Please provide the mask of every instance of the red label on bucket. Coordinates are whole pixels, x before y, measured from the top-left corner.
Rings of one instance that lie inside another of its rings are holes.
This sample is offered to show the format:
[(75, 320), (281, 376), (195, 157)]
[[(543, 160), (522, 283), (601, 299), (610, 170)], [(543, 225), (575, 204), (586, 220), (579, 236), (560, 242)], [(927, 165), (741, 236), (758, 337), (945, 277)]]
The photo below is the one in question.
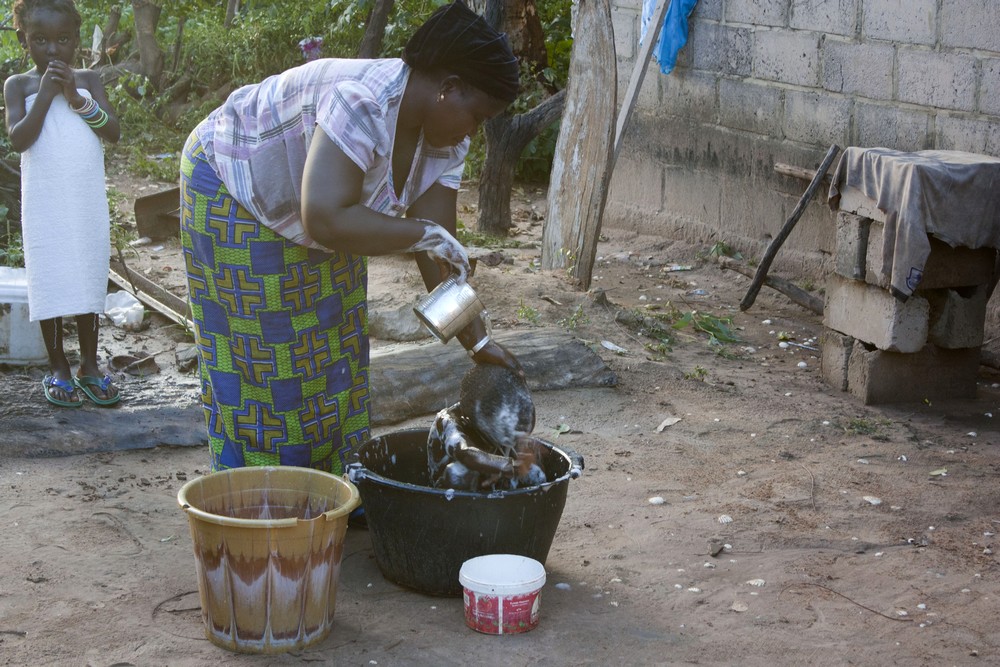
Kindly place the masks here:
[(527, 631), (537, 626), (539, 618), (540, 596), (538, 590), (523, 594), (502, 596), (480, 593), (464, 588), (465, 615), (467, 625), (476, 631), (488, 634), (512, 634)]

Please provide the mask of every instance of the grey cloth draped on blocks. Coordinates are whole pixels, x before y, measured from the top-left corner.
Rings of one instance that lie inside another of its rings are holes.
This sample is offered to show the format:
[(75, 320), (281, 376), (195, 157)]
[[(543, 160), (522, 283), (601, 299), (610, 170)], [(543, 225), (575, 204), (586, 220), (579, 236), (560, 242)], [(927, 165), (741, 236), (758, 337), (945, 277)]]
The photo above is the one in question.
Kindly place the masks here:
[(1000, 248), (1000, 158), (956, 151), (927, 150), (909, 153), (885, 148), (867, 148), (849, 147), (841, 157), (832, 179), (828, 202), (833, 209), (838, 207), (842, 189), (849, 187), (856, 189), (873, 201), (886, 217), (882, 252), (883, 266), (891, 267), (891, 292), (904, 301), (918, 287), (930, 249), (929, 234), (954, 247), (982, 248), (987, 247)]

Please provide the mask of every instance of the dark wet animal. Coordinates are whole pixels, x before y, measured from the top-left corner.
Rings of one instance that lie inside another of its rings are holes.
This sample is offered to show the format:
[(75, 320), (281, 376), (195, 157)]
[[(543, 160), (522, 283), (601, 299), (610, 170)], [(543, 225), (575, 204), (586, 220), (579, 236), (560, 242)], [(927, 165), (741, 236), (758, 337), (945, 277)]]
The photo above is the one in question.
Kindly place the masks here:
[(539, 458), (539, 443), (531, 436), (535, 423), (535, 408), (525, 380), (509, 369), (491, 364), (477, 364), (462, 378), (459, 402), (439, 412), (431, 429), (428, 442), (428, 461), (432, 487), (476, 491), (511, 489), (544, 483), (547, 479), (542, 469), (536, 462)]

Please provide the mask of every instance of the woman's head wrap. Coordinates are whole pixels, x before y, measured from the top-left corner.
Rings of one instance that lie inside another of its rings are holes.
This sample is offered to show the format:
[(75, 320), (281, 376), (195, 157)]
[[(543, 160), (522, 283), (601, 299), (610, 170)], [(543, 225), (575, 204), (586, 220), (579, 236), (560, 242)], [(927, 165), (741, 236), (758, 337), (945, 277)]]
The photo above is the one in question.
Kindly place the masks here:
[(498, 32), (481, 16), (472, 11), (460, 0), (455, 1), (435, 11), (425, 23), (414, 33), (405, 46), (403, 60), (411, 67), (418, 70), (440, 69), (458, 76), (467, 83), (494, 97), (509, 103), (516, 99), (519, 92), (519, 63), (511, 50), (506, 35)]

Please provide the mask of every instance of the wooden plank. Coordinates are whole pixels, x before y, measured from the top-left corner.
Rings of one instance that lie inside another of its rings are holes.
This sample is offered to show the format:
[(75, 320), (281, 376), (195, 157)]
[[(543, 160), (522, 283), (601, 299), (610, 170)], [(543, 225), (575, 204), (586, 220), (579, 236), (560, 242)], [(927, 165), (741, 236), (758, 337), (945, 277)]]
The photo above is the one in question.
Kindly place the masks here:
[(672, 0), (657, 0), (657, 5), (653, 12), (653, 16), (640, 52), (634, 64), (633, 71), (617, 118), (611, 167), (612, 170), (616, 163), (623, 143), (624, 131), (634, 111), (640, 90), (662, 28), (667, 13)]
[[(779, 162), (774, 164), (773, 169), (776, 173), (807, 181), (811, 181), (816, 176), (816, 170), (800, 167)], [(825, 180), (829, 180), (829, 176), (824, 176)]]
[(542, 250), (542, 266), (547, 269), (568, 268), (584, 290), (589, 288), (612, 167), (617, 80), (614, 41), (609, 0), (582, 0), (578, 5), (565, 107), (551, 172), (548, 199), (548, 219), (543, 229)]
[(149, 238), (154, 241), (179, 236), (179, 208), (180, 190), (178, 186), (149, 195), (139, 197), (135, 200), (134, 209), (137, 231), (140, 236)]
[(152, 308), (169, 319), (189, 330), (193, 330), (193, 321), (188, 317), (189, 309), (186, 301), (174, 295), (154, 282), (131, 270), (112, 257), (109, 279), (122, 289), (131, 293), (141, 302)]

